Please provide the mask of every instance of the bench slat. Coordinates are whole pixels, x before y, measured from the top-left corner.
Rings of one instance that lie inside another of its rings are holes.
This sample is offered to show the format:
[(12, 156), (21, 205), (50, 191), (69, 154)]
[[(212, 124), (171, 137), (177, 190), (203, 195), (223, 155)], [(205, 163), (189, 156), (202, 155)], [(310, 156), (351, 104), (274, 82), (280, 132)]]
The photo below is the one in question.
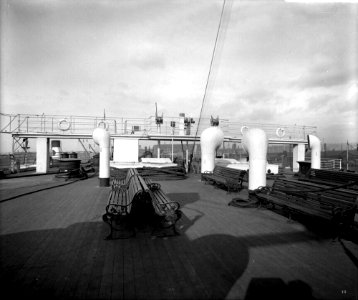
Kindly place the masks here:
[(116, 230), (117, 223), (121, 223), (121, 218), (127, 217), (131, 215), (133, 203), (141, 200), (144, 196), (147, 190), (149, 189), (143, 179), (139, 175), (137, 169), (129, 169), (125, 177), (123, 178), (115, 177), (112, 182), (112, 187), (108, 199), (108, 203), (106, 207), (106, 212), (103, 216), (103, 220), (110, 225), (111, 231), (107, 238), (110, 239), (112, 238), (113, 231)]
[(301, 180), (320, 183), (335, 186), (345, 184), (352, 184), (346, 187), (349, 189), (358, 190), (358, 174), (350, 172), (330, 170), (318, 169), (311, 168), (308, 173), (307, 178), (301, 178)]
[(218, 185), (222, 185), (226, 187), (228, 193), (231, 191), (237, 191), (241, 189), (242, 189), (242, 185), (243, 179), (247, 172), (246, 170), (233, 169), (231, 168), (220, 166), (215, 166), (213, 172), (211, 173), (202, 173), (202, 180), (213, 183)]
[(333, 189), (329, 187), (300, 181), (296, 181), (291, 179), (277, 178), (274, 182), (270, 191), (266, 194), (258, 192), (257, 196), (260, 201), (265, 201), (274, 205), (277, 205), (298, 213), (303, 213), (333, 221), (338, 219), (339, 223), (352, 224), (354, 221), (354, 215), (358, 206), (358, 193), (355, 191), (341, 188), (337, 189)]
[(148, 192), (150, 196), (154, 210), (159, 219), (160, 227), (165, 228), (172, 228), (175, 235), (178, 234), (175, 227), (176, 222), (180, 219), (181, 215), (180, 206), (179, 202), (171, 201), (161, 188), (160, 185), (149, 181), (149, 188)]
[(125, 177), (123, 178), (115, 177), (112, 182), (112, 187), (108, 199), (108, 203), (106, 207), (106, 212), (103, 216), (103, 220), (110, 225), (111, 231), (107, 238), (111, 240), (114, 229), (116, 230), (117, 223), (121, 223), (121, 218), (132, 215), (132, 205), (138, 201), (139, 205), (143, 205), (147, 200), (149, 195), (155, 213), (160, 219), (160, 223), (164, 228), (172, 227), (176, 235), (175, 223), (181, 216), (180, 207), (179, 203), (171, 201), (161, 189), (160, 184), (152, 182), (149, 178), (144, 178), (138, 174), (137, 169), (129, 169)]

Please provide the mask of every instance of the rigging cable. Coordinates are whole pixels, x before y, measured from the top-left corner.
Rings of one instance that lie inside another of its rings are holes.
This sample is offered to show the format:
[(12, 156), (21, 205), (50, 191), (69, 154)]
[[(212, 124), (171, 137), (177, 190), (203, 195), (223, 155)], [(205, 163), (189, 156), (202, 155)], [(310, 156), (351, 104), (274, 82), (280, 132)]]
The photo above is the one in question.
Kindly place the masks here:
[(190, 169), (191, 165), (197, 137), (201, 119), (202, 117), (203, 108), (205, 103), (208, 88), (213, 64), (216, 50), (221, 28), (223, 16), (225, 8), (226, 0), (224, 0), (221, 12), (220, 19), (219, 23), (213, 50), (210, 65), (208, 74), (205, 88), (201, 106), (198, 123), (196, 130), (194, 141), (194, 142), (190, 156), (189, 161), (188, 172)]

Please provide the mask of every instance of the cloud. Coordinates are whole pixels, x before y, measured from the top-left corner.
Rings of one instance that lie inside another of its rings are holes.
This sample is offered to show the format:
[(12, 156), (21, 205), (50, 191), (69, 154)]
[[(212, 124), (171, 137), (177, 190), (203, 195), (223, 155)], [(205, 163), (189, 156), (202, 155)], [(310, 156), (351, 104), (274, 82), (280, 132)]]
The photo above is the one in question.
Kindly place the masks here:
[[(311, 65), (308, 66), (304, 74), (299, 78), (293, 81), (293, 84), (297, 84), (297, 86), (301, 88), (334, 87), (347, 84), (354, 79), (358, 78), (358, 66), (350, 63), (350, 59), (344, 58), (343, 60), (338, 54), (333, 56), (321, 55), (315, 55)], [(351, 56), (354, 54), (352, 53), (346, 55)]]
[[(176, 116), (181, 112), (195, 117), (199, 115), (204, 94), (222, 5), (222, 1), (56, 1), (36, 1), (8, 0), (2, 7), (2, 82), (2, 111), (13, 113), (35, 113), (40, 110), (50, 114), (62, 113), (96, 115), (99, 106), (105, 108), (110, 116), (145, 116), (154, 113), (154, 103), (158, 102), (158, 108), (167, 116)], [(349, 110), (357, 110), (356, 82), (357, 78), (357, 5), (316, 5), (258, 2), (228, 1), (205, 101), (204, 116), (213, 115), (248, 122), (260, 122), (316, 125), (324, 129), (333, 114), (340, 127), (347, 129), (355, 116)]]
[(141, 44), (137, 49), (133, 49), (130, 55), (128, 63), (128, 67), (133, 66), (137, 67), (145, 71), (148, 71), (154, 69), (164, 69), (166, 65), (165, 57), (163, 53), (150, 44)]

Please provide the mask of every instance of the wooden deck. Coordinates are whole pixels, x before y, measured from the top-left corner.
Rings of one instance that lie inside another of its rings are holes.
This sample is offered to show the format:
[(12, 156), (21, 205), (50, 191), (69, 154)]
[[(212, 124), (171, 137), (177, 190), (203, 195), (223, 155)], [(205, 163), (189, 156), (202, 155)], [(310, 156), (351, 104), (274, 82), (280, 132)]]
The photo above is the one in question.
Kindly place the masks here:
[[(167, 238), (153, 237), (147, 228), (139, 230), (135, 238), (120, 240), (103, 240), (110, 230), (102, 219), (110, 188), (98, 187), (98, 178), (92, 178), (22, 196), (0, 203), (1, 221), (1, 285), (2, 295), (8, 294), (10, 298), (34, 296), (39, 299), (245, 299), (357, 299), (358, 275), (358, 245), (350, 240), (334, 241), (297, 222), (289, 223), (286, 217), (265, 209), (232, 207), (227, 205), (236, 194), (226, 194), (225, 190), (217, 189), (200, 181), (199, 174), (184, 180), (160, 182), (163, 189), (171, 199), (180, 202), (184, 217), (176, 224), (181, 235)], [(10, 183), (5, 180), (0, 181), (2, 197), (6, 196), (7, 185), (13, 187), (16, 179)], [(49, 177), (37, 177), (39, 181)]]

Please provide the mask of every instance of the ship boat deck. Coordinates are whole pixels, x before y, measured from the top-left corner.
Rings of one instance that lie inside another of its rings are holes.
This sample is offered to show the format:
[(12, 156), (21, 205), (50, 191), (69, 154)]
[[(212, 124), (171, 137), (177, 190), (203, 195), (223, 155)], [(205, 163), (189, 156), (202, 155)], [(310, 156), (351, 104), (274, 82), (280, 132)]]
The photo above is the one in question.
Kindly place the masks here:
[[(103, 240), (110, 230), (102, 219), (110, 188), (99, 187), (98, 178), (91, 178), (55, 187), (57, 183), (53, 182), (53, 174), (34, 177), (8, 179), (0, 181), (1, 189), (1, 285), (2, 295), (7, 295), (11, 298), (22, 297), (40, 299), (230, 299), (357, 299), (358, 275), (358, 245), (350, 239), (334, 240), (322, 231), (313, 230), (311, 226), (297, 221), (289, 222), (285, 216), (263, 208), (250, 207), (242, 208), (227, 206), (233, 197), (237, 197), (236, 193), (228, 194), (224, 191), (202, 183), (198, 174), (184, 180), (161, 181), (162, 188), (172, 200), (180, 202), (183, 215), (176, 225), (181, 235), (165, 238), (152, 236), (151, 231), (144, 227), (138, 229), (136, 237), (116, 240)], [(45, 188), (36, 192), (34, 188), (35, 183)]]

